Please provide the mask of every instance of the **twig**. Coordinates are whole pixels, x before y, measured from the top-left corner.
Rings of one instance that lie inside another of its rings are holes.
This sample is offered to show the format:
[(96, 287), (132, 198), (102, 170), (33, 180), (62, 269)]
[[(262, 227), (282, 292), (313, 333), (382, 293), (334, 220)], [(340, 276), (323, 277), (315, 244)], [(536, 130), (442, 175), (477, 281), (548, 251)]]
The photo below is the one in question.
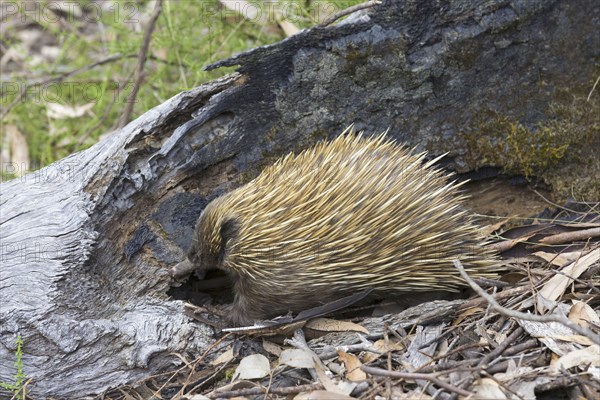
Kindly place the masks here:
[(544, 201), (553, 206), (559, 209), (573, 213), (578, 214), (584, 214), (586, 213), (570, 209), (553, 202), (548, 199), (536, 190), (535, 189), (531, 189), (531, 190), (544, 200)]
[(579, 387), (585, 397), (585, 398), (592, 399), (596, 397), (597, 399), (598, 395), (598, 391), (594, 392), (593, 393), (589, 386), (589, 381), (584, 381), (579, 378), (578, 377), (579, 383)]
[(360, 343), (360, 344), (340, 346), (335, 347), (334, 350), (328, 351), (323, 352), (318, 354), (319, 359), (326, 360), (334, 358), (338, 356), (337, 350), (342, 350), (348, 353), (361, 352), (363, 351), (373, 353), (379, 355), (383, 354), (382, 353), (373, 349), (372, 348), (372, 344), (368, 344)]
[(589, 102), (591, 98), (592, 94), (599, 83), (600, 81), (600, 77), (599, 75), (595, 82), (587, 97), (587, 101)]
[[(497, 300), (501, 300), (525, 294), (530, 293), (531, 289), (527, 287), (522, 286), (502, 291), (492, 296)], [(460, 306), (458, 311), (464, 311), (471, 308), (478, 307), (482, 307), (486, 303), (485, 299), (477, 298), (473, 298), (462, 304)]]
[(486, 368), (489, 362), (501, 355), (524, 331), (523, 327), (518, 327), (515, 331), (508, 336), (501, 344), (492, 351), (482, 358), (480, 362), (479, 362), (477, 367)]
[(536, 339), (531, 339), (524, 342), (506, 349), (506, 350), (503, 354), (503, 356), (509, 357), (516, 354), (520, 353), (520, 352), (534, 348), (538, 346), (538, 340)]
[(386, 377), (399, 378), (413, 380), (427, 380), (440, 387), (463, 396), (470, 396), (473, 394), (466, 390), (459, 388), (440, 379), (436, 375), (421, 373), (407, 373), (392, 371), (387, 371), (387, 370), (363, 365), (361, 368), (363, 371), (372, 375), (376, 375)]
[(345, 16), (353, 13), (360, 10), (373, 7), (382, 3), (378, 0), (372, 0), (364, 3), (353, 6), (336, 13), (333, 15), (327, 18), (316, 27), (325, 27), (329, 25), (339, 19)]
[[(202, 378), (194, 382), (189, 382), (190, 374), (187, 378), (181, 389), (182, 393), (188, 386), (192, 386), (194, 389), (198, 389), (204, 385), (210, 382), (214, 377), (218, 376), (220, 372), (228, 366), (232, 360), (226, 361), (224, 365), (219, 367), (210, 377), (206, 378)], [(194, 365), (191, 371), (196, 370), (197, 366), (203, 361), (206, 356), (212, 352), (215, 348), (232, 335), (228, 333), (219, 339), (214, 343), (198, 358), (194, 361)]]
[(265, 399), (269, 398), (269, 393), (271, 392), (273, 381), (273, 375), (275, 371), (275, 369), (271, 369), (269, 373), (269, 382), (267, 388), (266, 388), (264, 397)]
[(422, 368), (430, 365), (436, 362), (447, 358), (450, 356), (460, 352), (466, 350), (474, 348), (480, 348), (485, 346), (485, 344), (480, 342), (476, 343), (470, 343), (463, 345), (457, 347), (445, 353), (432, 358), (431, 361), (416, 370), (422, 372)]
[(459, 260), (455, 260), (454, 265), (459, 271), (462, 277), (471, 287), (476, 293), (482, 297), (491, 305), (493, 309), (501, 314), (511, 318), (536, 322), (554, 322), (559, 323), (569, 328), (580, 335), (587, 337), (596, 344), (600, 344), (600, 339), (589, 329), (580, 326), (572, 322), (567, 318), (563, 316), (554, 314), (540, 315), (530, 314), (508, 309), (499, 305), (496, 300), (475, 283), (466, 272)]
[(313, 352), (310, 348), (308, 344), (304, 335), (304, 332), (300, 329), (296, 329), (294, 333), (294, 336), (290, 339), (285, 339), (283, 343), (288, 344), (301, 350), (307, 351), (312, 353)]
[(138, 55), (138, 61), (136, 66), (134, 86), (128, 98), (122, 115), (121, 116), (119, 124), (116, 128), (122, 128), (129, 122), (140, 86), (144, 78), (144, 69), (150, 42), (158, 18), (162, 10), (162, 0), (157, 0), (147, 28), (144, 34), (142, 46)]
[[(221, 392), (215, 392), (208, 396), (212, 398), (222, 398), (241, 397), (265, 394), (267, 393), (267, 388), (261, 387), (255, 387), (253, 388), (239, 389), (237, 390)], [(320, 383), (308, 384), (295, 386), (271, 388), (269, 394), (280, 395), (294, 394), (304, 392), (308, 392), (316, 390), (321, 390), (325, 387)]]
[[(579, 381), (581, 385), (593, 387), (596, 391), (600, 391), (600, 384), (590, 379), (588, 378), (590, 377), (583, 375), (588, 373), (590, 372), (586, 370), (590, 368), (589, 367), (581, 374), (574, 375), (570, 375), (572, 376)], [(590, 398), (594, 398), (593, 395), (592, 397), (588, 397)]]
[(189, 392), (193, 393), (199, 391), (201, 388), (210, 383), (228, 368), (229, 368), (234, 359), (230, 359), (217, 368), (210, 376), (202, 378), (188, 385), (188, 384), (180, 389), (180, 391), (184, 391), (186, 386), (192, 386), (192, 388)]
[[(461, 388), (466, 388), (470, 386), (477, 377), (482, 374), (482, 370), (487, 370), (490, 362), (500, 356), (508, 347), (511, 344), (524, 332), (524, 328), (518, 327), (515, 331), (508, 336), (501, 344), (492, 351), (483, 357), (478, 361), (474, 372), (465, 378), (465, 379), (461, 384)], [(453, 398), (457, 397), (454, 394), (452, 397)]]
[(434, 343), (438, 342), (445, 337), (452, 333), (456, 330), (460, 328), (461, 327), (457, 325), (449, 328), (438, 337), (436, 337), (424, 343), (419, 346), (419, 349), (427, 348), (428, 347)]
[(375, 379), (371, 380), (372, 384), (371, 384), (370, 388), (363, 393), (360, 398), (362, 400), (371, 399), (375, 398), (376, 394), (377, 393), (381, 392), (382, 384), (385, 384), (385, 378), (381, 378), (379, 379)]
[[(481, 359), (465, 359), (467, 360), (455, 361), (446, 361), (431, 365), (424, 366), (417, 370), (421, 373), (437, 373), (446, 375), (454, 371), (460, 371), (462, 372), (472, 370), (479, 363)], [(537, 342), (532, 340), (516, 346), (507, 349), (503, 355), (507, 357), (514, 355), (518, 352), (537, 347)], [(508, 361), (503, 361), (487, 368), (486, 371), (491, 374), (505, 371), (508, 365)]]
[[(388, 349), (390, 349), (389, 345), (388, 326), (387, 321), (384, 325), (384, 332), (383, 330), (384, 338), (384, 344), (387, 351), (387, 371), (392, 372), (392, 352)], [(386, 378), (385, 387), (386, 385), (386, 399), (392, 399), (392, 391), (391, 380), (388, 378)]]
[(535, 391), (539, 393), (539, 392), (543, 392), (554, 391), (560, 389), (565, 389), (577, 385), (578, 381), (575, 377), (569, 376), (561, 376), (553, 380), (535, 386)]
[(570, 232), (565, 232), (558, 234), (553, 235), (542, 238), (539, 242), (548, 245), (554, 245), (568, 243), (580, 240), (588, 239), (600, 236), (600, 228), (592, 228)]

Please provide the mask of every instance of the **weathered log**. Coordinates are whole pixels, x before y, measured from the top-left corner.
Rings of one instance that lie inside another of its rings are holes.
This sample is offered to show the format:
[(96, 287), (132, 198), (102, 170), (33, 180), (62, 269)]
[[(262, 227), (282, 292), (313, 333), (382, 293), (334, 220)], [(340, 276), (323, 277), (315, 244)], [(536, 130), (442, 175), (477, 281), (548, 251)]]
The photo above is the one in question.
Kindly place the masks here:
[(593, 0), (562, 1), (532, 0), (526, 2), (501, 0), (419, 2), (391, 0), (369, 11), (368, 16), (347, 24), (304, 31), (277, 44), (258, 48), (210, 67), (240, 65), (237, 73), (177, 95), (85, 151), (72, 155), (41, 170), (0, 185), (0, 239), (2, 268), (0, 278), (0, 381), (10, 382), (14, 374), (16, 335), (23, 337), (24, 374), (32, 380), (27, 389), (36, 397), (76, 398), (145, 377), (177, 361), (172, 352), (203, 352), (212, 341), (212, 329), (186, 318), (182, 302), (166, 295), (172, 281), (167, 271), (184, 257), (196, 217), (211, 198), (252, 178), (275, 158), (341, 132), (350, 123), (374, 133), (391, 127), (390, 136), (413, 147), (448, 150), (458, 169), (466, 169), (464, 140), (458, 134), (482, 108), (518, 115), (525, 122), (536, 123), (554, 88), (586, 83), (593, 74), (598, 55), (599, 5)]

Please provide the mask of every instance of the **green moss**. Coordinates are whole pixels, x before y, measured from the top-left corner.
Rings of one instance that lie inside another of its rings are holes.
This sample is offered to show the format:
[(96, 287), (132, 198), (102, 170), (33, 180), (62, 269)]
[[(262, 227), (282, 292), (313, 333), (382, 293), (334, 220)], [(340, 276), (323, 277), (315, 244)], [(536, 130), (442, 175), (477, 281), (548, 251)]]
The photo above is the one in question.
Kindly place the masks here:
[(583, 97), (577, 97), (567, 102), (553, 103), (548, 111), (549, 119), (543, 123), (544, 128), (552, 131), (569, 145), (560, 164), (548, 169), (542, 176), (545, 181), (549, 182), (560, 196), (572, 198), (583, 201), (600, 201), (600, 159), (599, 155), (600, 141), (600, 93), (596, 92), (595, 96), (591, 96), (589, 100)]
[(472, 130), (465, 135), (471, 163), (479, 162), (483, 165), (493, 165), (502, 166), (505, 173), (529, 177), (538, 176), (560, 161), (568, 147), (563, 138), (547, 127), (539, 127), (535, 130), (530, 130), (518, 122), (510, 118), (499, 115), (493, 112), (489, 112), (478, 120), (477, 128)]
[(561, 96), (547, 109), (547, 118), (541, 121), (531, 130), (515, 119), (500, 115), (493, 111), (484, 111), (474, 119), (473, 126), (463, 132), (467, 147), (466, 161), (474, 168), (486, 165), (493, 165), (502, 167), (505, 173), (512, 175), (522, 175), (529, 178), (536, 177), (550, 185), (558, 197), (563, 199), (570, 198), (593, 201), (600, 199), (600, 161), (596, 151), (600, 146), (600, 103), (600, 94), (589, 99), (571, 96), (569, 101)]
[(356, 61), (359, 60), (367, 59), (371, 54), (371, 52), (370, 48), (366, 49), (358, 49), (354, 48), (356, 49), (351, 49), (347, 51), (346, 55), (346, 59), (351, 63)]
[(229, 368), (225, 370), (224, 378), (228, 381), (231, 381), (233, 377), (235, 372), (235, 368)]

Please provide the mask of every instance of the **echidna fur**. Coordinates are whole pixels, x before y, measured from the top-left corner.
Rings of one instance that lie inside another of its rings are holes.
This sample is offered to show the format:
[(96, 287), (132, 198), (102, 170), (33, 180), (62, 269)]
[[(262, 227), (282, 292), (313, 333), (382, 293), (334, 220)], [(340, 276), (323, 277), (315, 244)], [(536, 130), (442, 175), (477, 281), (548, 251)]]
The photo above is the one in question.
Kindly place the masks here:
[(371, 138), (356, 134), (349, 128), (333, 141), (321, 143), (297, 155), (289, 154), (266, 169), (253, 181), (210, 202), (198, 219), (188, 258), (195, 267), (204, 269), (219, 268), (228, 272), (234, 280), (235, 298), (231, 308), (231, 322), (237, 325), (305, 309), (369, 288), (379, 294), (419, 292), (437, 290), (455, 291), (466, 285), (451, 262), (458, 258), (472, 277), (493, 277), (496, 257), (486, 245), (479, 230), (462, 206), (465, 196), (459, 192), (460, 185), (434, 166), (439, 159), (425, 161), (426, 153), (416, 154), (386, 138), (385, 133)]

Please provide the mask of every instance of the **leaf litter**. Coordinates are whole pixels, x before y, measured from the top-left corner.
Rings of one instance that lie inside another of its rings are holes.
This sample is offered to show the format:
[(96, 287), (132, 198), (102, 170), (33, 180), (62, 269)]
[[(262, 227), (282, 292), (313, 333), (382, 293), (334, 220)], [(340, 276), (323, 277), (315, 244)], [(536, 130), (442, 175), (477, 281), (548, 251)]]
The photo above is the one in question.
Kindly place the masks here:
[[(591, 399), (600, 398), (600, 240), (593, 229), (600, 227), (600, 215), (587, 211), (578, 218), (513, 228), (498, 232), (504, 224), (498, 224), (495, 229), (508, 281), (485, 289), (485, 298), (477, 293), (468, 299), (431, 301), (399, 312), (378, 317), (358, 316), (342, 318), (337, 306), (329, 318), (308, 313), (308, 322), (295, 318), (286, 318), (268, 328), (239, 329), (225, 335), (209, 354), (187, 363), (174, 374), (149, 379), (129, 389), (130, 394), (152, 390), (164, 399), (351, 399), (490, 399), (550, 399), (568, 396)], [(573, 240), (556, 243), (544, 239), (564, 232), (567, 228)], [(125, 398), (122, 392), (105, 393), (105, 399)], [(581, 235), (580, 231), (589, 232), (589, 236)]]

